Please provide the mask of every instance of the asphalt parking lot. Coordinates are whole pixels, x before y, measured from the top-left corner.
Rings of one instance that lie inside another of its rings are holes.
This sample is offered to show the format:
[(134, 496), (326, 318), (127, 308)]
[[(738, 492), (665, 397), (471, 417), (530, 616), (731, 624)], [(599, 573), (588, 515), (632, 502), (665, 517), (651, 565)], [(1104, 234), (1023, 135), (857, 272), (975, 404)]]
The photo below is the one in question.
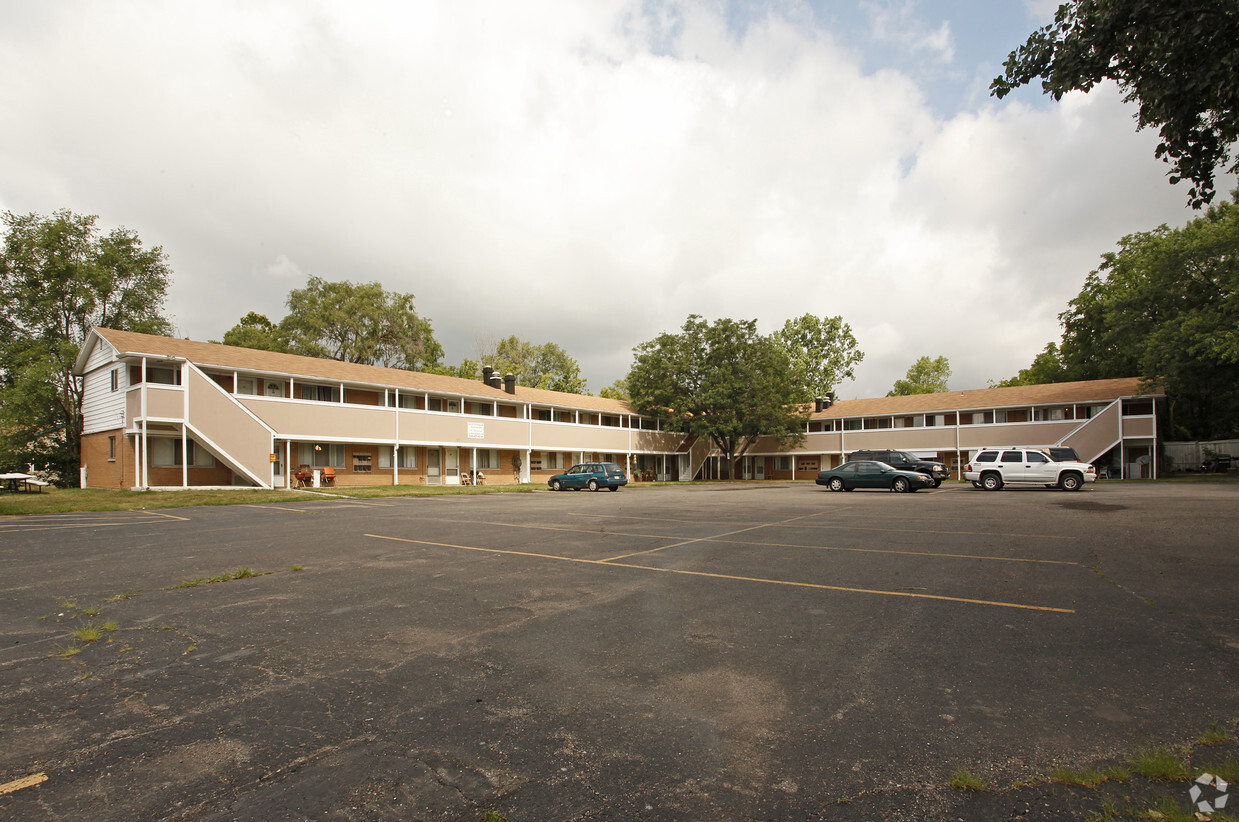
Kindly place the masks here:
[[(992, 795), (982, 807), (946, 784), (958, 766), (1001, 786), (1128, 754), (1141, 745), (1184, 745), (1213, 721), (1239, 717), (1238, 484), (1103, 483), (1077, 493), (1032, 489), (985, 493), (959, 484), (913, 494), (833, 493), (809, 484), (763, 483), (552, 493), (321, 501), (0, 519), (0, 786), (0, 818), (29, 820), (482, 820), (488, 810), (513, 822), (539, 820), (992, 819), (1019, 815)], [(72, 629), (106, 625), (98, 641), (79, 642)], [(245, 568), (259, 575), (209, 582)]]

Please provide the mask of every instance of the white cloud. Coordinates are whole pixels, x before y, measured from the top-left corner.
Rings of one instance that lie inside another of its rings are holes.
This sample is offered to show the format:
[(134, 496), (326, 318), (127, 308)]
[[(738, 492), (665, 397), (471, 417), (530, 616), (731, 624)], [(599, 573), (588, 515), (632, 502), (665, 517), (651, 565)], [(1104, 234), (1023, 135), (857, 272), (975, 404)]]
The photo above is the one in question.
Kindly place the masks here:
[[(1012, 375), (1057, 334), (1056, 315), (1103, 252), (1125, 233), (1185, 219), (1183, 191), (1166, 186), (1148, 134), (1138, 134), (1114, 90), (1101, 89), (1043, 111), (991, 102), (943, 121), (928, 108), (921, 79), (890, 69), (867, 73), (835, 33), (804, 24), (804, 15), (757, 14), (738, 35), (711, 3), (495, 3), (447, 3), (51, 4), (0, 31), (0, 107), (15, 126), (0, 130), (0, 202), (19, 212), (70, 208), (135, 228), (148, 244), (162, 244), (176, 273), (169, 304), (182, 334), (215, 339), (251, 309), (280, 319), (286, 294), (307, 276), (381, 282), (390, 290), (414, 293), (453, 361), (472, 355), (476, 339), (515, 334), (535, 342), (555, 340), (578, 358), (593, 390), (627, 373), (633, 345), (680, 326), (689, 313), (758, 319), (767, 331), (802, 313), (843, 314), (868, 354), (846, 396), (880, 395), (922, 354), (949, 356), (958, 388)], [(929, 29), (931, 52), (948, 54), (950, 29)]]

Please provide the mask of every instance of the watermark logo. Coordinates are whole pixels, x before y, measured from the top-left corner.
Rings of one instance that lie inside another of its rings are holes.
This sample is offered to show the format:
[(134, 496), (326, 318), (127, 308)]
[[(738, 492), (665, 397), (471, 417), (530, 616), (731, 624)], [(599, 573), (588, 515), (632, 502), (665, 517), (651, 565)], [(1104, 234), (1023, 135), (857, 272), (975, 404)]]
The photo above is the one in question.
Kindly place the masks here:
[(1189, 794), (1191, 801), (1201, 813), (1209, 813), (1222, 810), (1226, 806), (1228, 798), (1228, 783), (1220, 777), (1203, 772), (1194, 782), (1190, 789)]

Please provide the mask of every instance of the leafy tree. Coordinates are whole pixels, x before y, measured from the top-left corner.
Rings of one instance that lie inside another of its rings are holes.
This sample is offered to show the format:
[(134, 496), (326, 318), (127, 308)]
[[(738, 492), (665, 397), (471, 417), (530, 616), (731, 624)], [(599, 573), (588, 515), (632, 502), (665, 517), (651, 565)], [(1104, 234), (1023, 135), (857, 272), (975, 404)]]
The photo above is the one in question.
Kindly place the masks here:
[(690, 315), (679, 334), (664, 333), (638, 346), (627, 382), (637, 412), (663, 418), (671, 428), (701, 438), (707, 436), (726, 457), (729, 468), (762, 435), (774, 436), (782, 447), (791, 448), (803, 441), (806, 418), (800, 399), (802, 391), (798, 374), (782, 345), (756, 331), (756, 321), (720, 319), (711, 325), (697, 315)]
[(1060, 382), (1071, 379), (1063, 362), (1060, 350), (1056, 343), (1050, 342), (1037, 356), (1029, 368), (1021, 369), (1016, 376), (993, 384), (996, 387), (1006, 387), (1041, 384)]
[(603, 388), (599, 391), (599, 397), (618, 400), (627, 402), (631, 400), (627, 379), (622, 378), (617, 380), (610, 385)]
[(549, 342), (539, 345), (522, 340), (513, 335), (500, 341), (481, 355), (481, 364), (491, 366), (501, 375), (514, 374), (520, 384), (543, 389), (582, 394), (587, 393), (587, 382), (581, 377), (579, 363), (567, 354), (559, 345)]
[(1104, 255), (1100, 268), (1089, 274), (1081, 291), (1060, 316), (1064, 331), (1061, 352), (1064, 367), (1071, 380), (1139, 376), (1164, 388), (1170, 401), (1174, 435), (1197, 439), (1221, 438), (1239, 433), (1239, 204), (1222, 202), (1179, 230), (1166, 227), (1121, 238), (1118, 251)]
[(948, 359), (943, 355), (931, 360), (928, 356), (921, 356), (908, 370), (905, 378), (896, 380), (893, 389), (887, 396), (901, 396), (944, 392), (948, 390), (948, 382), (951, 372)]
[(104, 236), (96, 224), (98, 217), (61, 210), (51, 216), (3, 214), (8, 229), (0, 259), (0, 413), (0, 461), (14, 467), (28, 462), (52, 467), (65, 483), (75, 480), (80, 460), (82, 384), (71, 372), (84, 339), (92, 326), (159, 334), (171, 334), (171, 323), (161, 314), (171, 274), (162, 247), (144, 248), (136, 233), (120, 227)]
[(480, 380), (482, 376), (481, 366), (477, 361), (466, 358), (457, 366), (438, 365), (425, 369), (428, 373), (432, 373), (472, 380)]
[(859, 350), (850, 326), (839, 316), (822, 318), (812, 314), (806, 314), (798, 318), (787, 321), (783, 327), (773, 335), (774, 340), (782, 346), (790, 359), (802, 389), (801, 400), (806, 402), (832, 391), (841, 380), (854, 378), (854, 367), (863, 360), (864, 354)]
[(1043, 91), (1057, 100), (1070, 90), (1087, 91), (1107, 78), (1117, 82), (1128, 100), (1139, 102), (1138, 127), (1158, 126), (1161, 138), (1155, 154), (1171, 165), (1170, 183), (1190, 180), (1189, 201), (1197, 209), (1214, 200), (1214, 173), (1220, 167), (1229, 172), (1239, 172), (1239, 154), (1226, 166), (1239, 135), (1239, 9), (1233, 0), (1072, 0), (1059, 6), (1053, 23), (1039, 29), (1005, 61), (1005, 74), (993, 80), (990, 93), (1000, 99), (1014, 89), (1041, 77)]
[(290, 312), (279, 325), (278, 332), (288, 343), (288, 350), (294, 353), (358, 363), (414, 370), (425, 370), (440, 363), (444, 352), (433, 334), (430, 322), (416, 314), (412, 294), (388, 293), (377, 283), (329, 282), (311, 275), (306, 288), (291, 290), (286, 301)]
[(273, 351), (286, 352), (288, 347), (286, 341), (281, 338), (278, 326), (267, 317), (256, 312), (249, 312), (235, 326), (225, 333), (222, 342), (227, 345)]

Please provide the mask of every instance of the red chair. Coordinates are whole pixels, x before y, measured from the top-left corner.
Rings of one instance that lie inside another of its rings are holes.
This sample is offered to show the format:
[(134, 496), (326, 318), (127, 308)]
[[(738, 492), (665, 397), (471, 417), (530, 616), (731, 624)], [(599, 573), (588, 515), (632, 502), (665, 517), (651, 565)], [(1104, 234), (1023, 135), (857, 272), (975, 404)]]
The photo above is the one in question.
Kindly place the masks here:
[(335, 475), (335, 469), (332, 467), (325, 467), (323, 470), (321, 480), (321, 484), (325, 486), (328, 485), (334, 485)]

